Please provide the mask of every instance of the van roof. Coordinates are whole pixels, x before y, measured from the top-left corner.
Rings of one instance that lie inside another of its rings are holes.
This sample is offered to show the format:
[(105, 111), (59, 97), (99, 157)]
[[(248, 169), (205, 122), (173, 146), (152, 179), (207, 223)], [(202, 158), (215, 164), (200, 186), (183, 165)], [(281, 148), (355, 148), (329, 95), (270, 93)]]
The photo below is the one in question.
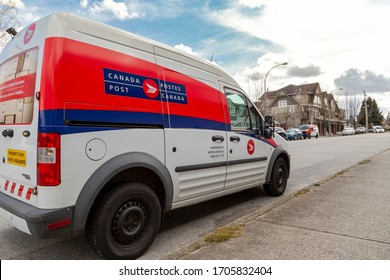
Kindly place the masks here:
[[(92, 39), (102, 39), (125, 46), (130, 46), (137, 49), (151, 53), (155, 53), (156, 55), (179, 61), (188, 65), (216, 75), (223, 81), (236, 87), (241, 88), (231, 75), (219, 66), (204, 60), (200, 59), (182, 51), (161, 43), (120, 29), (85, 18), (68, 13), (55, 13), (44, 18), (49, 21), (50, 28), (48, 30), (47, 37), (53, 37), (57, 36), (64, 37), (78, 37), (83, 38), (77, 35), (89, 36)], [(55, 23), (56, 21), (61, 23), (59, 29)]]

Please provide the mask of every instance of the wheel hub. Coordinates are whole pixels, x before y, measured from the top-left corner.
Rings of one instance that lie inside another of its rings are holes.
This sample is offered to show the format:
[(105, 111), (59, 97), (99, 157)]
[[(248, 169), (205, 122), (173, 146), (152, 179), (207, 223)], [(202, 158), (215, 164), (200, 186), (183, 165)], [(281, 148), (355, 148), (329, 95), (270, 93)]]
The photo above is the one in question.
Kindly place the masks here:
[(277, 171), (277, 182), (280, 187), (283, 183), (284, 177), (284, 172), (282, 168), (280, 166)]
[(147, 222), (147, 214), (142, 204), (137, 202), (128, 202), (120, 207), (115, 214), (112, 225), (112, 230), (113, 236), (118, 243), (124, 244), (128, 244), (137, 239), (138, 236), (142, 233)]

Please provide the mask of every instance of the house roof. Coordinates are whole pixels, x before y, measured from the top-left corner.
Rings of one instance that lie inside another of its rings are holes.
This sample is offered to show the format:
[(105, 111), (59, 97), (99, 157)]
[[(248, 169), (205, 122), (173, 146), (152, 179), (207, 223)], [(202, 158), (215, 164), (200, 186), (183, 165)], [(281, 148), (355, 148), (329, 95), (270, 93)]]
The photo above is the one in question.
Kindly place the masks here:
[[(320, 86), (318, 82), (317, 83), (313, 83), (300, 85), (296, 86), (291, 84), (285, 87), (279, 89), (275, 91), (270, 91), (266, 92), (267, 98), (268, 99), (270, 99), (275, 98), (278, 93), (283, 92), (287, 94), (287, 95), (291, 95), (295, 94), (299, 92), (304, 92), (308, 93), (315, 94)], [(264, 100), (264, 94), (258, 99), (260, 100)]]
[[(271, 101), (270, 107), (274, 107), (280, 99), (287, 100), (285, 99), (291, 100), (287, 103), (290, 105), (294, 104), (295, 105), (299, 105), (299, 104), (292, 96), (292, 94), (288, 94), (284, 92), (279, 91), (275, 96), (273, 100), (274, 101)], [(280, 94), (281, 93), (283, 94)]]

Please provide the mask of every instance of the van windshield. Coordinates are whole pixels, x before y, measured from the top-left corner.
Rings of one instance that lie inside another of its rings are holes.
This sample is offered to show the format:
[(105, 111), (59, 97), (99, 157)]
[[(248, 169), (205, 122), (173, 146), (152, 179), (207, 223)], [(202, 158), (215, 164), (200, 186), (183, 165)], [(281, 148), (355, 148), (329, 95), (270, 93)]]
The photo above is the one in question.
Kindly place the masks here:
[(31, 123), (33, 114), (33, 107), (35, 86), (38, 55), (38, 48), (34, 48), (11, 58), (0, 65), (0, 124), (27, 124)]

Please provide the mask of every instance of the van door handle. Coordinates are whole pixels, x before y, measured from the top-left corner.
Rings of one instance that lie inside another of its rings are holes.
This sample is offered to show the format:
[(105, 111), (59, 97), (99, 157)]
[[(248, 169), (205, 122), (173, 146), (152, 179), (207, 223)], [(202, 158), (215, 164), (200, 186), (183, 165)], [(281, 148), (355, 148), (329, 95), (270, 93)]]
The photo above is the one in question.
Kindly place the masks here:
[(212, 136), (212, 141), (217, 142), (219, 141), (222, 142), (224, 141), (224, 137), (219, 135), (215, 135), (217, 136)]
[(11, 129), (7, 129), (2, 131), (2, 135), (5, 137), (10, 137), (12, 138), (14, 134), (14, 131)]
[(240, 137), (236, 136), (231, 136), (230, 139), (231, 142), (240, 142)]

